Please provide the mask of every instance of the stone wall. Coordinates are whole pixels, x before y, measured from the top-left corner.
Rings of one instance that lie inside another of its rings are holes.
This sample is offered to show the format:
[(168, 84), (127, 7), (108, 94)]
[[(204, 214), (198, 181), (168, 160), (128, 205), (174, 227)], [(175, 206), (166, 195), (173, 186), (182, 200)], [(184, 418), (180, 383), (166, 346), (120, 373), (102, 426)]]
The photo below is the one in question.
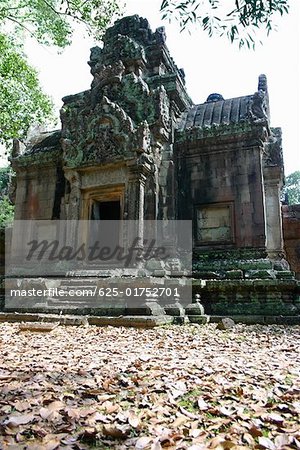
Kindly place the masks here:
[(241, 314), (250, 315), (262, 315), (266, 316), (279, 315), (284, 316), (299, 315), (300, 310), (299, 289), (299, 285), (295, 279), (250, 279), (246, 280), (208, 280), (205, 287), (198, 291), (201, 295), (201, 302), (204, 307), (205, 313), (211, 315), (228, 315), (232, 316)]
[(292, 271), (296, 272), (296, 277), (300, 280), (300, 204), (296, 205), (286, 205), (282, 206), (283, 225), (284, 243), (285, 250), (287, 259), (290, 265)]
[(57, 179), (57, 168), (55, 164), (44, 167), (38, 166), (25, 169), (22, 174), (18, 175), (18, 180), (15, 203), (15, 219), (18, 220), (35, 219), (44, 220), (53, 218), (53, 213), (55, 198)]
[(179, 209), (185, 218), (191, 219), (196, 216), (197, 210), (205, 205), (229, 207), (231, 218), (231, 236), (228, 243), (238, 248), (248, 247), (263, 247), (265, 243), (265, 236), (261, 165), (261, 158), (259, 148), (242, 149), (237, 146), (228, 147), (222, 146), (222, 148), (210, 147), (196, 149), (188, 155), (185, 162), (186, 166), (184, 171), (179, 171), (179, 191), (181, 195), (179, 199)]

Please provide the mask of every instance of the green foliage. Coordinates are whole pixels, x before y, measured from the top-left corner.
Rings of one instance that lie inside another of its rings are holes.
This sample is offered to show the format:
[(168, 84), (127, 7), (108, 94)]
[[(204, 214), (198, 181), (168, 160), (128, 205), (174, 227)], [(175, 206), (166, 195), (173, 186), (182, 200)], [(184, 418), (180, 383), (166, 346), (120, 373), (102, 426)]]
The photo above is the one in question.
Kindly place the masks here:
[(284, 189), (283, 190), (284, 194), (287, 194), (288, 200), (288, 204), (291, 205), (296, 204), (300, 204), (300, 171), (296, 171), (286, 177)]
[(119, 9), (117, 0), (1, 0), (0, 9), (0, 23), (11, 26), (15, 30), (19, 31), (22, 30), (34, 37), (41, 43), (48, 45), (55, 45), (62, 48), (71, 43), (74, 23), (83, 23), (87, 28), (89, 33), (97, 37), (101, 36), (111, 21), (113, 16)]
[(52, 103), (48, 97), (43, 93), (40, 87), (37, 73), (28, 63), (20, 48), (13, 40), (0, 33), (0, 144), (6, 144), (8, 147), (12, 138), (21, 138), (25, 136), (29, 127), (32, 122), (40, 123), (52, 117)]
[(10, 167), (2, 167), (4, 168), (0, 168), (0, 198), (7, 194), (8, 192), (8, 190), (10, 179), (11, 170)]
[(29, 126), (34, 123), (42, 123), (52, 117), (53, 106), (51, 100), (43, 93), (39, 84), (37, 72), (30, 66), (23, 52), (22, 42), (25, 35), (33, 37), (40, 43), (46, 45), (54, 45), (62, 49), (70, 44), (75, 23), (82, 23), (86, 26), (88, 33), (93, 34), (97, 39), (101, 36), (111, 21), (113, 16), (118, 10), (117, 0), (1, 0), (0, 5), (0, 144), (4, 144), (9, 147), (13, 138), (23, 138), (27, 133)]
[(7, 196), (2, 197), (4, 198), (0, 198), (0, 229), (3, 228), (8, 224), (13, 221), (14, 211), (14, 207), (10, 202)]
[(192, 24), (196, 24), (206, 31), (210, 37), (214, 35), (221, 36), (225, 36), (232, 42), (237, 42), (240, 47), (246, 46), (255, 49), (255, 33), (258, 28), (266, 30), (267, 34), (273, 29), (273, 20), (276, 14), (282, 15), (288, 13), (289, 9), (289, 0), (233, 0), (222, 2), (219, 0), (162, 0), (161, 7), (163, 18), (173, 19), (174, 18), (178, 20), (182, 30), (187, 28)]
[(7, 224), (13, 220), (14, 207), (9, 200), (8, 196), (8, 192), (11, 175), (11, 170), (9, 166), (4, 168), (0, 168), (0, 229), (5, 227)]

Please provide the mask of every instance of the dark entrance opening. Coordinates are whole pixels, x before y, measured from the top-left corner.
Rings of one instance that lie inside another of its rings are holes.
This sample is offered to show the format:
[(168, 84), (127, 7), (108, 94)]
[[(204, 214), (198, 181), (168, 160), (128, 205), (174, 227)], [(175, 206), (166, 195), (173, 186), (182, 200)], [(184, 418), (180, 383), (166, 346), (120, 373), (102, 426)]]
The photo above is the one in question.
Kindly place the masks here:
[(92, 206), (91, 219), (94, 220), (110, 220), (114, 221), (116, 220), (120, 220), (120, 202), (118, 201), (109, 201), (101, 202), (95, 201)]
[(90, 219), (91, 219), (90, 226), (90, 247), (97, 243), (98, 248), (106, 248), (105, 257), (99, 261), (95, 260), (92, 264), (100, 264), (101, 267), (113, 264), (115, 259), (114, 254), (116, 249), (120, 244), (120, 230), (121, 208), (120, 201), (93, 201)]

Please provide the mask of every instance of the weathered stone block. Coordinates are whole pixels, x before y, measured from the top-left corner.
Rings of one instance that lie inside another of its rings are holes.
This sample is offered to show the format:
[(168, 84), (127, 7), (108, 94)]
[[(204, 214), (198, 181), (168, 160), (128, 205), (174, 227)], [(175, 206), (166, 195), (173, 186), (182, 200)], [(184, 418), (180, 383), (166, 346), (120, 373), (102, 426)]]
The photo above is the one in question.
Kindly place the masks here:
[(166, 271), (164, 270), (160, 270), (156, 269), (154, 270), (153, 271), (153, 275), (156, 277), (164, 277), (166, 275)]
[(245, 278), (254, 279), (274, 279), (275, 277), (274, 273), (270, 272), (272, 271), (264, 270), (249, 270), (245, 272)]
[(255, 260), (251, 261), (242, 261), (239, 266), (242, 269), (246, 271), (251, 270), (265, 270), (272, 269), (272, 262), (269, 260)]
[(242, 279), (243, 277), (243, 271), (241, 270), (228, 270), (230, 271), (226, 271), (225, 276), (226, 278), (231, 279)]
[(277, 271), (276, 274), (276, 278), (279, 279), (293, 279), (295, 274), (295, 273), (290, 271), (286, 271), (282, 270), (283, 271)]
[(197, 302), (189, 304), (185, 308), (185, 313), (188, 317), (196, 315), (198, 316), (204, 314), (204, 309), (203, 305), (198, 302)]
[(208, 272), (202, 271), (194, 271), (192, 275), (196, 278), (207, 280), (219, 279), (223, 279), (224, 277), (224, 275), (222, 273), (218, 272), (206, 271)]
[(174, 303), (171, 303), (164, 306), (165, 313), (168, 315), (173, 316), (177, 316), (175, 317), (182, 316), (183, 318), (185, 312), (183, 307), (180, 303), (175, 301)]
[(230, 318), (222, 318), (218, 324), (217, 327), (217, 329), (222, 330), (226, 330), (231, 328), (235, 326), (235, 321)]
[(190, 316), (189, 317), (189, 322), (192, 323), (203, 325), (208, 324), (210, 320), (210, 316), (206, 315), (192, 315)]

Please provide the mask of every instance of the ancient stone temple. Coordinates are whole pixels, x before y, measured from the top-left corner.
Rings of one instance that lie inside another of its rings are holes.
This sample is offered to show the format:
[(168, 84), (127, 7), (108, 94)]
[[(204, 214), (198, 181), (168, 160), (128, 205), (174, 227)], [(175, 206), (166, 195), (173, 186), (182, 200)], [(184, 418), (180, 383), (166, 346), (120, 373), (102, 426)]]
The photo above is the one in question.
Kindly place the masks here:
[(193, 276), (195, 280), (195, 293), (201, 294), (201, 301), (207, 314), (293, 315), (299, 313), (299, 289), (286, 261), (283, 249), (280, 196), (283, 177), (283, 164), (281, 142), (281, 129), (270, 127), (270, 118), (267, 81), (264, 75), (259, 75), (257, 91), (246, 96), (227, 99), (214, 92), (200, 105), (194, 105), (186, 90), (184, 70), (178, 68), (169, 53), (163, 27), (152, 32), (146, 19), (134, 16), (119, 20), (105, 34), (102, 47), (92, 48), (89, 63), (93, 80), (89, 90), (63, 98), (61, 113), (61, 130), (42, 134), (28, 144), (22, 154), (16, 142), (12, 165), (16, 173), (15, 219), (36, 219), (135, 220), (142, 224), (144, 220), (193, 220)]

